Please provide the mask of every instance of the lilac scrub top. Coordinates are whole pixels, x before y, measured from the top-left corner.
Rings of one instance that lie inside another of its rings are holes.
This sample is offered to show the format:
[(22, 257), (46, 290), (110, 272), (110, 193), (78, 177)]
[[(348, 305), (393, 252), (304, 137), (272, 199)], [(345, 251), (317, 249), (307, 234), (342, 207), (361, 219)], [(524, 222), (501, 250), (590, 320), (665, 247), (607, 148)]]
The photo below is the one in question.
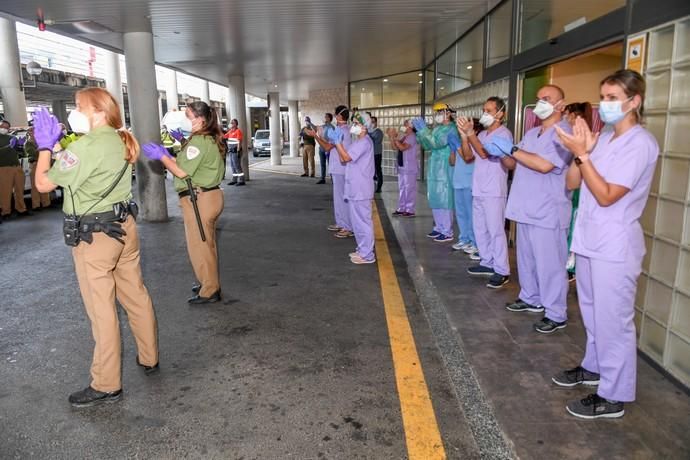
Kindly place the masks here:
[(403, 167), (397, 166), (397, 160), (396, 162), (396, 166), (398, 174), (413, 175), (417, 175), (419, 171), (418, 156), (418, 146), (416, 136), (414, 133), (410, 133), (403, 138), (401, 142), (409, 146), (409, 148), (403, 151)]
[[(507, 185), (508, 171), (502, 164), (499, 158), (490, 156), (486, 159), (481, 158), (470, 144), (475, 157), (475, 166), (472, 183), (472, 195), (482, 197), (507, 197)], [(503, 137), (513, 142), (513, 135), (505, 126), (501, 126), (490, 133), (486, 131), (479, 132), (478, 139), (482, 144), (490, 143), (492, 138), (495, 136)]]
[(372, 178), (375, 172), (374, 163), (374, 147), (371, 139), (367, 134), (365, 136), (352, 142), (349, 146), (345, 149), (353, 161), (346, 163), (345, 172), (345, 183), (344, 198), (348, 200), (369, 200), (373, 198), (375, 184)]
[[(555, 229), (565, 229), (569, 227), (571, 214), (571, 205), (570, 194), (566, 188), (566, 174), (568, 166), (572, 159), (572, 154), (562, 144), (554, 126), (550, 126), (540, 135), (541, 127), (536, 127), (527, 132), (519, 145), (519, 149), (538, 155), (555, 166), (551, 171), (545, 174), (531, 169), (518, 162), (516, 168), (506, 209), (506, 218), (520, 223)], [(567, 121), (563, 120), (557, 124), (565, 131), (569, 133), (573, 130)]]
[(645, 247), (643, 233), (639, 220), (646, 204), (654, 174), (655, 166), (659, 153), (658, 143), (652, 134), (642, 126), (637, 125), (615, 139), (613, 130), (601, 134), (597, 144), (590, 156), (590, 161), (606, 182), (626, 187), (630, 191), (612, 205), (604, 207), (600, 206), (583, 180), (581, 186), (577, 219), (574, 226), (571, 250), (580, 255), (596, 259), (614, 262), (625, 262), (629, 255), (639, 258), (640, 262), (645, 253)]
[[(330, 150), (329, 159), (328, 165), (330, 174), (336, 174), (345, 175), (345, 165), (341, 162), (337, 151), (335, 147)], [(346, 151), (352, 142), (350, 131), (350, 126), (347, 124), (338, 125), (335, 129), (339, 129), (343, 131), (344, 137), (342, 144)]]

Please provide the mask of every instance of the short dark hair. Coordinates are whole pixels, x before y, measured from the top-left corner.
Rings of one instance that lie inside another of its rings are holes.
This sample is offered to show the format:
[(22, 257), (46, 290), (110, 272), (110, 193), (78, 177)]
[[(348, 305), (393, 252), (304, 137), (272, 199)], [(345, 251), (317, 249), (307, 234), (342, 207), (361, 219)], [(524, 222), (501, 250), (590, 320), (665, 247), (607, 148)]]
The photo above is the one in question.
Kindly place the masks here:
[(327, 118), (329, 122), (332, 122), (333, 118), (333, 115), (330, 113), (325, 113), (325, 117)]
[(231, 124), (234, 123), (237, 125), (239, 125), (239, 123), (237, 119), (233, 118), (232, 120), (231, 118)]
[(377, 123), (377, 117), (373, 116), (369, 117), (371, 118), (371, 122), (372, 121), (375, 123)]
[(348, 120), (350, 115), (349, 116), (349, 111), (347, 107), (344, 105), (340, 105), (335, 108), (336, 117), (338, 115), (340, 115), (343, 120)]
[(494, 102), (497, 112), (502, 112), (505, 114), (506, 105), (504, 99), (500, 97), (496, 96), (493, 96), (488, 98), (486, 102)]

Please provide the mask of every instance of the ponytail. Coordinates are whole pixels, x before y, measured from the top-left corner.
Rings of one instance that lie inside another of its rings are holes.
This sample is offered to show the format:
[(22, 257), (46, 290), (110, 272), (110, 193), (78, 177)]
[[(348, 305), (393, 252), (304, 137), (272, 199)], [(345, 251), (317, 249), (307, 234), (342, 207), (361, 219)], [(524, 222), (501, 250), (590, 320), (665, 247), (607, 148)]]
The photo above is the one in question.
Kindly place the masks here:
[(131, 164), (136, 163), (140, 152), (140, 147), (138, 142), (134, 136), (125, 129), (121, 129), (117, 131), (117, 132), (125, 145), (125, 155), (124, 159)]

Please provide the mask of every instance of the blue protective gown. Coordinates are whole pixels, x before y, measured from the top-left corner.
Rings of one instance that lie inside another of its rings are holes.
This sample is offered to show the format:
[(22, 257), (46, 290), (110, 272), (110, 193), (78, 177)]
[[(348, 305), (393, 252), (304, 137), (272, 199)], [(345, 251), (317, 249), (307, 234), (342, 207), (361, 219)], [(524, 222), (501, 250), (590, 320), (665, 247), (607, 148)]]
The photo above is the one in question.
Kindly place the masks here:
[(428, 127), (421, 131), (417, 132), (417, 138), (423, 149), (431, 151), (426, 172), (427, 189), (427, 193), (430, 209), (454, 209), (454, 194), (452, 177), (453, 171), (449, 164), (450, 149), (448, 145), (448, 140), (449, 136), (453, 136), (458, 137), (457, 128), (452, 122), (446, 125), (437, 125), (431, 131)]

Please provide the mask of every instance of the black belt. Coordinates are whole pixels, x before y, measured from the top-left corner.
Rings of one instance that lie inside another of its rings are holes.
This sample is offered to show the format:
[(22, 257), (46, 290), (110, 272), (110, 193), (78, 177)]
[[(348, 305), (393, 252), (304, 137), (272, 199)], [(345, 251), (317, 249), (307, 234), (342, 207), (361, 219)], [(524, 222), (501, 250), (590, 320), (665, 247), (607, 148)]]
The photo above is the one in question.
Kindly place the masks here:
[(101, 222), (114, 222), (120, 220), (119, 216), (118, 216), (112, 211), (108, 211), (106, 212), (89, 214), (81, 216), (79, 219), (81, 223), (86, 224), (96, 223)]
[[(195, 187), (195, 189), (205, 192), (216, 190), (220, 188), (217, 184), (217, 186), (207, 188), (205, 187)], [(191, 195), (189, 190), (184, 190), (177, 193), (180, 198)]]

